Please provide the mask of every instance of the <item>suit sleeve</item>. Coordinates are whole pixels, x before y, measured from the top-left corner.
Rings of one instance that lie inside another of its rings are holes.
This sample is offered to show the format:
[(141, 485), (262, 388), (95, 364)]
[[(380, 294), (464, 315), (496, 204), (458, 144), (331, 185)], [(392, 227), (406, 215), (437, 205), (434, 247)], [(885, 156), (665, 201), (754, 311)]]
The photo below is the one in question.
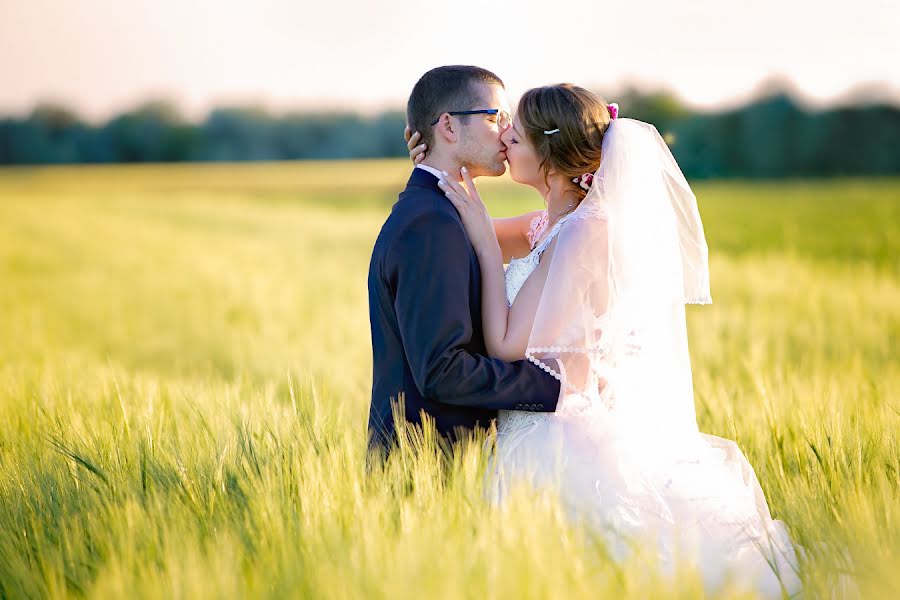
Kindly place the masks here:
[(446, 213), (432, 212), (418, 217), (396, 239), (387, 260), (395, 294), (395, 306), (402, 342), (418, 389), (424, 397), (440, 403), (498, 410), (529, 410), (541, 412), (554, 412), (560, 396), (560, 382), (526, 360), (510, 363), (466, 351), (474, 332), (468, 303), (470, 279), (469, 243), (461, 224)]

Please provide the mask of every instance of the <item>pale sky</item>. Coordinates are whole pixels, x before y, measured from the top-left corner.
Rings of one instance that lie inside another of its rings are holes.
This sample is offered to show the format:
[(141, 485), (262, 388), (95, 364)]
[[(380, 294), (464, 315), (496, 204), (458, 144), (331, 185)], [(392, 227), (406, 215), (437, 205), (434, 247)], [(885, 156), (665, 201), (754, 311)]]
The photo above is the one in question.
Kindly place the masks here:
[(787, 78), (804, 97), (823, 103), (833, 102), (860, 84), (879, 83), (900, 100), (900, 0), (755, 0), (623, 0), (619, 3), (578, 0), (501, 1), (449, 0), (429, 1), (181, 0), (0, 0), (0, 114), (24, 114), (39, 100), (61, 101), (89, 119), (100, 119), (150, 98), (172, 99), (188, 117), (201, 118), (211, 106), (226, 104), (260, 104), (278, 111), (293, 108), (356, 108), (369, 111), (387, 107), (402, 108), (413, 84), (428, 69), (443, 64), (475, 64), (491, 69), (504, 79), (512, 100), (530, 87), (566, 80), (604, 93), (611, 102), (623, 83), (634, 82), (669, 88), (690, 104), (707, 108), (740, 102), (773, 76)]

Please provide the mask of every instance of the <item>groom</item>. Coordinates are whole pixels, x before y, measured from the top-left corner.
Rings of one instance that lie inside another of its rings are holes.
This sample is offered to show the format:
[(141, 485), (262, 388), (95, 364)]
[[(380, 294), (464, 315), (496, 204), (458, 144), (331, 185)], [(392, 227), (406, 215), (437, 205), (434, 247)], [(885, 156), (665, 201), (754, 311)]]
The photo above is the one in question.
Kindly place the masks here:
[(505, 150), (496, 114), (483, 112), (492, 108), (510, 112), (503, 82), (492, 72), (473, 66), (441, 66), (428, 72), (415, 84), (406, 106), (410, 130), (421, 132), (429, 150), (426, 158), (415, 168), (379, 234), (371, 258), (368, 282), (373, 351), (373, 385), (368, 425), (370, 447), (389, 449), (396, 438), (393, 411), (409, 424), (420, 425), (425, 414), (432, 418), (439, 434), (451, 441), (475, 427), (488, 427), (498, 410), (554, 411), (560, 395), (560, 382), (527, 361), (509, 363), (487, 357), (482, 329), (480, 265), (456, 210), (437, 185), (444, 172), (459, 180), (460, 168), (465, 165), (472, 176), (499, 176), (505, 172)]

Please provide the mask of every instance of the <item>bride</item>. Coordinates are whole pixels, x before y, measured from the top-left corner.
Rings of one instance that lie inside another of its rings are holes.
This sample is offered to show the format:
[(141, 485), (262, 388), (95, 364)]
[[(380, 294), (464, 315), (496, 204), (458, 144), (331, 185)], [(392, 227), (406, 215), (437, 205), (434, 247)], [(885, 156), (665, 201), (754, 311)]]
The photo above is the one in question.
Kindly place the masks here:
[[(618, 109), (581, 87), (563, 84), (528, 90), (521, 99), (511, 126), (502, 134), (512, 179), (535, 188), (544, 198), (548, 210), (511, 219), (491, 219), (465, 167), (458, 178), (449, 176), (439, 185), (459, 212), (481, 264), (483, 283), (483, 321), (486, 345), (491, 356), (511, 361), (527, 358), (561, 381), (566, 391), (555, 413), (500, 411), (495, 460), (498, 499), (517, 481), (556, 489), (569, 512), (603, 532), (617, 558), (627, 555), (626, 539), (653, 543), (665, 568), (687, 557), (700, 572), (709, 591), (717, 590), (727, 579), (771, 597), (800, 592), (797, 558), (783, 522), (773, 520), (753, 469), (734, 442), (699, 432), (696, 422), (685, 318), (685, 303), (711, 303), (706, 243), (695, 197), (657, 129), (645, 122), (616, 118)], [(425, 148), (410, 140), (411, 155), (419, 160)]]

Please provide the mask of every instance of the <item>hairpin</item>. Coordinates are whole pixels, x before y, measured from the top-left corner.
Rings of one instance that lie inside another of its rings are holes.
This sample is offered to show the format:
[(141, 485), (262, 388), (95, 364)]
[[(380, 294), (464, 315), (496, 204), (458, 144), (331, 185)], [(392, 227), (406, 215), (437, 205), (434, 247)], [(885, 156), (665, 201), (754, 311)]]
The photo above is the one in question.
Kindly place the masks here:
[(546, 135), (550, 135), (556, 133), (557, 133), (561, 130), (558, 128), (550, 130), (545, 130), (543, 133)]

